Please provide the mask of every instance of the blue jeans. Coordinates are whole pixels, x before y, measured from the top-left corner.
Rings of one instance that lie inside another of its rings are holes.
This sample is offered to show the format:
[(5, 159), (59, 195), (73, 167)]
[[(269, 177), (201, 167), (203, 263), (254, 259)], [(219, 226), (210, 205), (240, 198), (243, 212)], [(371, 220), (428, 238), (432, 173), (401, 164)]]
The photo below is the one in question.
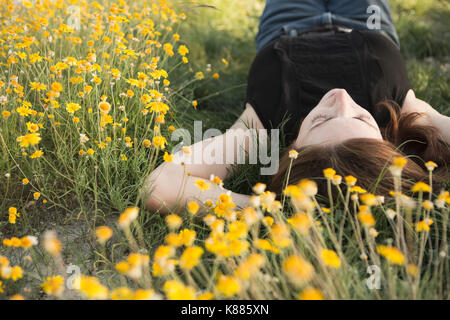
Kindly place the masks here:
[(267, 0), (266, 5), (260, 20), (259, 29), (256, 39), (256, 45), (258, 51), (271, 41), (283, 34), (290, 34), (293, 30), (300, 31), (304, 31), (327, 25), (338, 25), (358, 30), (365, 30), (372, 29), (380, 32), (387, 36), (398, 47), (400, 46), (398, 36), (396, 32), (392, 17), (388, 0)]

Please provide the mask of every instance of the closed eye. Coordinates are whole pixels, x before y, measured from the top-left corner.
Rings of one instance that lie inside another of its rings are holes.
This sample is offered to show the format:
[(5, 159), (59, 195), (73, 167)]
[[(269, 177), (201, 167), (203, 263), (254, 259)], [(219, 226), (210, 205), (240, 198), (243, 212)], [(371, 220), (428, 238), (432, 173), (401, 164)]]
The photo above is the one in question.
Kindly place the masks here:
[[(317, 127), (334, 118), (336, 118), (328, 115), (322, 114), (315, 116), (312, 120), (313, 126), (310, 128), (312, 129)], [(376, 127), (371, 124), (371, 118), (369, 115), (365, 114), (361, 114), (353, 118), (355, 118), (366, 123), (375, 129), (377, 129)], [(320, 119), (324, 119), (323, 121), (319, 121), (317, 120), (322, 120)]]

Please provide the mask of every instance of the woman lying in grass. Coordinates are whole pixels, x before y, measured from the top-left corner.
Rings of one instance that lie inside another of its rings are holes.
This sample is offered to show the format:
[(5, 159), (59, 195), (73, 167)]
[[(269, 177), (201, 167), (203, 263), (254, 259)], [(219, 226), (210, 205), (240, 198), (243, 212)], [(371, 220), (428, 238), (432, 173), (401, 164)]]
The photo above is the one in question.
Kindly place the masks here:
[[(161, 212), (175, 210), (194, 198), (200, 200), (215, 199), (227, 190), (211, 186), (209, 179), (213, 174), (218, 185), (227, 175), (230, 164), (225, 157), (232, 157), (236, 162), (239, 147), (249, 151), (253, 143), (251, 139), (242, 138), (239, 144), (224, 143), (222, 164), (197, 163), (194, 159), (202, 159), (202, 150), (213, 144), (224, 141), (237, 130), (282, 128), (281, 141), (299, 153), (292, 165), (288, 153), (282, 158), (278, 172), (272, 179), (268, 189), (280, 194), (285, 185), (296, 183), (304, 178), (322, 177), (322, 169), (332, 167), (341, 175), (358, 176), (358, 185), (376, 194), (384, 195), (394, 188), (389, 174), (382, 178), (394, 157), (414, 155), (403, 170), (404, 188), (408, 187), (408, 180), (419, 181), (427, 178), (424, 162), (431, 160), (439, 165), (434, 175), (435, 191), (449, 178), (448, 164), (450, 160), (450, 118), (441, 114), (426, 102), (416, 97), (407, 76), (405, 65), (400, 54), (398, 37), (393, 24), (388, 2), (384, 0), (361, 1), (341, 0), (322, 1), (318, 0), (288, 1), (268, 0), (260, 22), (256, 43), (258, 51), (249, 73), (245, 109), (233, 126), (223, 135), (199, 142), (174, 154), (174, 162), (161, 164), (148, 178), (147, 208)], [(237, 207), (247, 206), (249, 195), (230, 193)], [(319, 193), (326, 194), (324, 179), (318, 179)], [(290, 167), (289, 182), (285, 181)]]

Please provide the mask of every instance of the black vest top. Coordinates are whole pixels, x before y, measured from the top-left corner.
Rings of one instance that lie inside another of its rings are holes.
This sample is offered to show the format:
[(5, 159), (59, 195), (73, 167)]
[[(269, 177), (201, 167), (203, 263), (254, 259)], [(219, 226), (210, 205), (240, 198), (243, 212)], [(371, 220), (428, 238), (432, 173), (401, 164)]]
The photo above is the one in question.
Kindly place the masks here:
[(254, 59), (249, 72), (246, 102), (251, 104), (266, 129), (283, 127), (282, 137), (287, 145), (297, 137), (301, 121), (318, 103), (326, 92), (334, 88), (345, 88), (354, 101), (372, 114), (380, 127), (386, 126), (389, 121), (389, 113), (385, 110), (379, 111), (374, 108), (376, 104), (384, 100), (393, 100), (401, 106), (411, 85), (408, 79), (405, 65), (399, 51), (392, 42), (380, 33), (371, 31), (353, 31), (349, 33), (340, 33), (315, 37), (294, 37), (282, 36), (261, 49)]

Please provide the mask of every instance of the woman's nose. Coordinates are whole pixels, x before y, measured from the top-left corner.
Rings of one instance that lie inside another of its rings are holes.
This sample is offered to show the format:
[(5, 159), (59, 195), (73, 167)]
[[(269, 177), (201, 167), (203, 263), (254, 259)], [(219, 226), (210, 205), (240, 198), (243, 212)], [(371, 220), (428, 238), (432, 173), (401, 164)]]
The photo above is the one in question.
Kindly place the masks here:
[(335, 106), (337, 114), (342, 117), (352, 117), (355, 111), (353, 106), (354, 102), (352, 98), (350, 96), (345, 89), (338, 89), (335, 95)]

